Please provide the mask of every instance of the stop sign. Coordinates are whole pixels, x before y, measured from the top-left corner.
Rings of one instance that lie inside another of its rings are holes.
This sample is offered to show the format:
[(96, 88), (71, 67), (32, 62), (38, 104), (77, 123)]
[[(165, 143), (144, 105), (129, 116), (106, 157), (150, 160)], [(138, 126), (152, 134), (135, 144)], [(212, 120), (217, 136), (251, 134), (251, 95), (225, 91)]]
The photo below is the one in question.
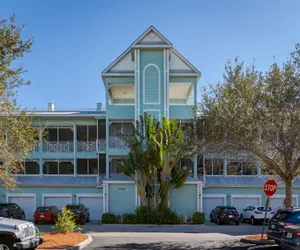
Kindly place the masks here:
[(273, 196), (276, 192), (277, 190), (277, 184), (275, 180), (267, 180), (264, 185), (264, 191), (265, 195), (271, 197), (269, 196)]

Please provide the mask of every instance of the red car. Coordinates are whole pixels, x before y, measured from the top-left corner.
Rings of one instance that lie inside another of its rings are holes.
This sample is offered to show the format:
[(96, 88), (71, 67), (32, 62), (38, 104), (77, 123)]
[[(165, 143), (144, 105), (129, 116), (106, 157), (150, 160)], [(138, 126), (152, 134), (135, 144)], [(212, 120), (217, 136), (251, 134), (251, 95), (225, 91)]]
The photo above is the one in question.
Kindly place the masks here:
[(55, 223), (58, 217), (59, 212), (60, 212), (56, 206), (41, 206), (37, 208), (34, 214), (34, 220), (35, 224), (37, 224), (41, 222), (47, 222), (53, 224)]

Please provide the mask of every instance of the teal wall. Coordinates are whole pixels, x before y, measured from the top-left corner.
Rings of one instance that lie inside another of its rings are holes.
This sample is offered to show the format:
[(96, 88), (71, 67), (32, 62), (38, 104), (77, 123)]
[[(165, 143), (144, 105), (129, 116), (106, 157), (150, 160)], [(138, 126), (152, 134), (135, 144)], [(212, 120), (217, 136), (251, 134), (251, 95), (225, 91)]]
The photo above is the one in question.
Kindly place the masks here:
[(187, 105), (170, 105), (169, 108), (169, 118), (182, 119), (192, 119), (196, 116), (195, 115), (192, 111), (193, 106)]
[(174, 189), (171, 194), (170, 205), (171, 209), (179, 215), (188, 216), (194, 215), (192, 214), (197, 211), (197, 185), (191, 184), (187, 184), (185, 185), (179, 189)]
[(135, 208), (135, 184), (109, 184), (108, 187), (108, 211), (117, 214), (131, 213), (134, 212)]
[[(72, 203), (76, 205), (76, 198), (74, 199), (73, 195), (78, 193), (85, 194), (100, 194), (104, 193), (102, 188), (82, 187), (21, 187), (15, 190), (6, 190), (2, 188), (0, 188), (0, 194), (13, 193), (35, 193), (36, 195), (36, 205), (37, 207), (42, 205), (42, 194), (50, 193), (53, 194), (62, 194), (66, 193), (68, 194), (72, 194)], [(0, 202), (6, 202), (6, 197), (2, 200), (0, 196)]]
[[(153, 110), (160, 110), (160, 116), (164, 116), (164, 109), (163, 111), (164, 103), (164, 60), (163, 49), (158, 51), (141, 51), (140, 54), (140, 109), (140, 114), (143, 115), (144, 111), (148, 109)], [(156, 67), (152, 66), (146, 66), (150, 64), (153, 64), (157, 66), (159, 70), (160, 74), (159, 81), (160, 79), (160, 98), (158, 98), (158, 71)], [(160, 104), (144, 104), (145, 101), (147, 102), (160, 102)], [(145, 78), (145, 94), (144, 92), (144, 76)], [(144, 93), (145, 95), (145, 100), (144, 99)], [(143, 70), (147, 67), (145, 71)]]

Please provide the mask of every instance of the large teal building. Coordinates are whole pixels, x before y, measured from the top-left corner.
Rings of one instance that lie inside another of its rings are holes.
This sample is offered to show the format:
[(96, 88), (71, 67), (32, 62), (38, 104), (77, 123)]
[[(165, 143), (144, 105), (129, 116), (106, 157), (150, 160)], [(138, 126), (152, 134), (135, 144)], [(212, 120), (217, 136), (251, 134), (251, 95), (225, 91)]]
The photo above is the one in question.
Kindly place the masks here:
[[(191, 108), (196, 104), (197, 96), (197, 85), (200, 78), (200, 72), (174, 48), (172, 43), (168, 40), (155, 28), (151, 26), (122, 54), (101, 73), (106, 92), (106, 110), (102, 109), (102, 104), (98, 103), (95, 111), (56, 111), (53, 104), (48, 104), (48, 110), (34, 112), (41, 126), (47, 128), (47, 138), (40, 137), (40, 141), (31, 154), (31, 158), (25, 161), (25, 172), (16, 175), (18, 187), (15, 191), (0, 189), (0, 202), (6, 201), (15, 202), (24, 208), (28, 219), (32, 219), (35, 208), (41, 205), (55, 205), (60, 208), (70, 203), (74, 204), (83, 203), (90, 209), (91, 219), (99, 220), (104, 212), (110, 212), (118, 214), (131, 212), (139, 205), (140, 201), (134, 181), (117, 170), (117, 162), (128, 154), (129, 150), (120, 134), (131, 133), (136, 119), (145, 112), (154, 115), (159, 119), (163, 116), (174, 118), (183, 123), (192, 121), (196, 118)], [(180, 215), (190, 216), (196, 211), (204, 211), (209, 215), (210, 210), (217, 205), (235, 205), (239, 210), (246, 206), (263, 204), (265, 199), (262, 186), (267, 176), (262, 173), (255, 159), (248, 155), (230, 156), (207, 155), (201, 153), (191, 159), (186, 159), (183, 164), (191, 170), (191, 175), (181, 189), (172, 192), (169, 204), (172, 209)], [(271, 200), (271, 206), (276, 209), (282, 206), (284, 191), (281, 186), (278, 192)], [(298, 205), (299, 190), (296, 185), (294, 191), (294, 205)]]

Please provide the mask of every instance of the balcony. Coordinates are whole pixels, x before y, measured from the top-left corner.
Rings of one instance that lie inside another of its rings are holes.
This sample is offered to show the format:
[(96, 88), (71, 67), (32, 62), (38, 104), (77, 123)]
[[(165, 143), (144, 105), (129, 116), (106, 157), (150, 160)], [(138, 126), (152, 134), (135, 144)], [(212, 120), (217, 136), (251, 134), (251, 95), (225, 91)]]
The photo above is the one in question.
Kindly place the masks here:
[(74, 147), (73, 142), (69, 141), (56, 141), (50, 142), (52, 141), (48, 141), (43, 143), (43, 152), (50, 153), (65, 153), (74, 152)]
[(118, 136), (110, 136), (109, 139), (109, 148), (120, 149), (128, 149), (128, 145), (127, 144), (122, 137)]
[(77, 152), (94, 152), (107, 149), (106, 148), (106, 140), (98, 139), (100, 140), (94, 141), (78, 141), (77, 144)]

